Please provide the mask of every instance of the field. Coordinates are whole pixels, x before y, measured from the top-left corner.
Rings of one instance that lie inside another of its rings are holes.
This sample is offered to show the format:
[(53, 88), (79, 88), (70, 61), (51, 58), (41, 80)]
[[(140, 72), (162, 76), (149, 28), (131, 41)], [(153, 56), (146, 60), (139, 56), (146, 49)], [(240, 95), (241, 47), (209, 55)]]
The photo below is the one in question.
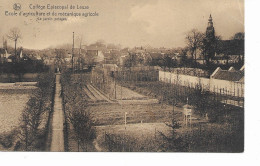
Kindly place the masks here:
[(14, 86), (14, 84), (6, 83), (1, 83), (0, 86), (0, 149), (3, 150), (14, 150), (8, 148), (12, 148), (14, 141), (16, 133), (17, 130), (20, 125), (20, 121), (21, 115), (26, 105), (26, 104), (30, 98), (31, 93), (36, 90), (36, 86)]
[[(88, 144), (88, 151), (109, 151), (104, 144), (104, 135), (109, 134), (121, 135), (127, 132), (127, 136), (131, 136), (140, 141), (144, 141), (144, 139), (154, 138), (156, 134), (158, 135), (157, 131), (159, 131), (167, 133), (169, 129), (165, 124), (170, 122), (172, 115), (173, 106), (158, 103), (158, 100), (142, 95), (124, 87), (117, 86), (116, 95), (117, 95), (116, 99), (112, 98), (112, 102), (108, 100), (105, 96), (107, 96), (105, 93), (93, 86), (89, 86), (89, 82), (86, 82), (86, 86), (84, 90), (85, 93), (88, 97), (86, 102), (88, 103), (86, 111), (90, 113), (92, 119), (96, 130), (96, 134), (97, 138), (93, 142), (93, 144)], [(69, 151), (80, 151), (83, 149), (77, 147), (77, 143), (75, 140), (75, 133), (71, 124), (69, 126)], [(174, 115), (177, 119), (182, 120), (182, 116), (181, 109), (175, 107)], [(125, 127), (125, 118), (126, 120), (126, 130)]]
[[(112, 150), (109, 150), (107, 143), (105, 142), (108, 136), (116, 136), (118, 142), (123, 143), (124, 139), (127, 141), (131, 141), (131, 147), (129, 147), (125, 151), (145, 151), (143, 152), (155, 151), (158, 149), (153, 147), (158, 145), (160, 136), (159, 132), (162, 132), (166, 134), (169, 134), (170, 130), (171, 129), (164, 124), (166, 123), (134, 123), (136, 124), (118, 125), (96, 126), (97, 137), (94, 143), (97, 151), (122, 151), (117, 148)], [(143, 150), (139, 147), (134, 147), (136, 146), (142, 146)]]
[(18, 76), (14, 74), (0, 74), (0, 82), (4, 83), (19, 82), (17, 81), (24, 82), (33, 82), (37, 80), (37, 78), (38, 74), (36, 73), (25, 73), (21, 78), (21, 80), (19, 80), (19, 76)]
[[(89, 147), (87, 151), (109, 151), (116, 152), (120, 151), (135, 152), (157, 152), (159, 151), (178, 152), (243, 152), (244, 143), (243, 132), (244, 118), (243, 108), (225, 105), (214, 99), (214, 97), (207, 94), (201, 93), (196, 89), (175, 86), (157, 82), (117, 82), (116, 84), (108, 82), (109, 86), (103, 85), (101, 80), (99, 84), (92, 81), (93, 88), (89, 88), (85, 95), (93, 95), (82, 102), (87, 104), (85, 111), (90, 113), (96, 132), (96, 138), (91, 142), (89, 142)], [(73, 127), (70, 124), (69, 131), (69, 151), (85, 151), (78, 148)], [(193, 106), (191, 124), (184, 122), (184, 110), (183, 105), (187, 104), (187, 97), (189, 97), (189, 104)], [(101, 97), (102, 95), (107, 96), (110, 92), (110, 99), (114, 102), (110, 102)], [(116, 98), (115, 95), (115, 90), (112, 85), (116, 85)], [(85, 84), (90, 84), (90, 81), (85, 80)], [(158, 102), (142, 102), (153, 100)], [(105, 89), (108, 86), (112, 92)], [(95, 99), (88, 101), (91, 97)], [(179, 125), (174, 126), (175, 122)]]
[(29, 99), (29, 94), (0, 94), (0, 106), (1, 104), (0, 111), (0, 133), (7, 132), (9, 132), (19, 126), (19, 119), (22, 112), (26, 104), (26, 103)]
[(0, 106), (1, 104), (0, 111), (0, 133), (13, 131), (12, 130), (19, 126), (19, 119), (22, 112), (30, 96), (29, 93), (21, 93), (20, 92), (16, 93), (12, 90), (12, 93), (1, 93), (0, 96)]
[(116, 86), (116, 99), (129, 100), (135, 100), (133, 99), (140, 100), (147, 99), (147, 97), (138, 93), (135, 92), (127, 88), (117, 85)]
[(26, 104), (30, 97), (29, 93), (25, 94), (21, 93), (15, 93), (13, 90), (11, 94), (5, 93), (0, 93), (0, 150), (2, 151), (9, 150), (13, 150), (13, 143), (15, 138), (14, 135), (16, 135), (16, 130), (20, 125), (20, 121), (21, 115)]
[[(113, 104), (108, 104), (104, 105), (99, 105), (93, 106), (93, 105), (88, 107), (88, 111), (92, 113), (91, 114), (93, 118), (94, 123), (96, 126), (105, 125), (117, 125), (124, 124), (125, 122), (125, 112), (126, 114), (126, 118), (127, 124), (142, 123), (155, 123), (162, 122), (160, 123), (168, 122), (170, 119), (172, 115), (172, 107), (166, 105), (154, 104), (129, 104), (125, 105)], [(180, 120), (181, 114), (181, 110), (175, 112), (175, 115), (179, 117)]]

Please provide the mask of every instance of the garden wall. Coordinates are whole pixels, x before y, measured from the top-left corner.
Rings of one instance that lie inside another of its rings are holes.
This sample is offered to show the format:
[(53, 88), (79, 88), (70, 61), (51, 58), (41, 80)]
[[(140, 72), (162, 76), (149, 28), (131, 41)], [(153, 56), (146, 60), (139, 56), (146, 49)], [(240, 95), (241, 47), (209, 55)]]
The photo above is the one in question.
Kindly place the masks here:
[(160, 81), (168, 83), (173, 84), (177, 83), (183, 86), (197, 87), (196, 86), (200, 84), (203, 90), (212, 92), (220, 94), (233, 96), (238, 97), (244, 97), (244, 84), (240, 82), (227, 81), (227, 80), (212, 79), (187, 75), (178, 74), (170, 72), (160, 71), (159, 72), (159, 81)]

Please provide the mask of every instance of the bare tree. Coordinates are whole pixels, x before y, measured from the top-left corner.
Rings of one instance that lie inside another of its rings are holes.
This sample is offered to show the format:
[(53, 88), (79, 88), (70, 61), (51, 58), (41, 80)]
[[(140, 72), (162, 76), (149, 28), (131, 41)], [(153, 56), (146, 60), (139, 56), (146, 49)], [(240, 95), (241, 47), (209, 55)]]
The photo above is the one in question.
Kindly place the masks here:
[(65, 72), (63, 73), (62, 74), (62, 79), (61, 81), (63, 89), (62, 95), (63, 95), (65, 107), (66, 116), (66, 120), (73, 126), (73, 129), (75, 133), (75, 137), (73, 138), (77, 141), (78, 147), (78, 151), (82, 150), (83, 151), (87, 151), (88, 149), (88, 145), (95, 139), (96, 135), (94, 126), (90, 111), (88, 109), (87, 111), (88, 104), (86, 101), (86, 95), (84, 91), (83, 92), (84, 83), (80, 77), (75, 78), (75, 77), (71, 78), (71, 73)]
[(196, 62), (196, 54), (197, 48), (198, 50), (201, 46), (203, 42), (204, 34), (200, 32), (196, 29), (192, 29), (192, 30), (188, 32), (186, 36), (186, 40), (188, 47), (189, 50), (191, 51), (192, 59), (195, 59)]
[(77, 109), (77, 107), (75, 104), (73, 107), (75, 110), (70, 111), (68, 117), (70, 118), (68, 119), (73, 126), (75, 133), (76, 138), (75, 138), (78, 144), (78, 152), (80, 146), (83, 151), (87, 151), (87, 146), (89, 142), (93, 141), (94, 138), (95, 140), (96, 135), (93, 122), (92, 121), (89, 112), (86, 111), (81, 108), (80, 109), (81, 104)]
[(21, 33), (19, 28), (15, 27), (16, 28), (12, 28), (7, 36), (9, 39), (15, 42), (15, 54), (16, 62), (18, 60), (17, 55), (17, 48), (16, 50), (17, 41), (19, 41), (22, 37)]
[(83, 35), (81, 35), (76, 38), (78, 39), (76, 39), (79, 45), (79, 49), (78, 56), (79, 54), (78, 63), (78, 69), (81, 70), (83, 69), (83, 65), (82, 50), (82, 45), (83, 39), (84, 41)]
[(184, 138), (182, 136), (178, 134), (176, 130), (180, 128), (181, 127), (180, 123), (178, 123), (174, 117), (174, 109), (172, 112), (171, 122), (169, 123), (165, 123), (165, 125), (169, 127), (171, 131), (169, 135), (168, 133), (167, 135), (160, 131), (158, 131), (163, 141), (162, 141), (160, 149), (163, 151), (170, 152), (184, 152), (189, 150), (188, 148), (188, 144)]
[(28, 101), (24, 111), (23, 112), (21, 118), (21, 128), (19, 137), (21, 142), (24, 146), (24, 150), (26, 151), (35, 149), (36, 148), (37, 140), (39, 129), (39, 127), (41, 123), (41, 116), (43, 112), (42, 110), (43, 102), (42, 100), (41, 102), (42, 96), (39, 92), (38, 94), (33, 94), (36, 96), (31, 97), (29, 101)]

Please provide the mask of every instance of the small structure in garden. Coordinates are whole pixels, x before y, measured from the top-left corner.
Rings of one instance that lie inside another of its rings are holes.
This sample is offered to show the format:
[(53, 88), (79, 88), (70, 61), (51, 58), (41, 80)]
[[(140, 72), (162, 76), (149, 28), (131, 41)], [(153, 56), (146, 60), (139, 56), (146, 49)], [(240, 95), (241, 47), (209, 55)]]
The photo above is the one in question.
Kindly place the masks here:
[(192, 120), (192, 113), (193, 107), (191, 105), (187, 104), (186, 104), (183, 106), (184, 112), (183, 111), (184, 116), (184, 120), (186, 127), (188, 124), (188, 122), (191, 126)]

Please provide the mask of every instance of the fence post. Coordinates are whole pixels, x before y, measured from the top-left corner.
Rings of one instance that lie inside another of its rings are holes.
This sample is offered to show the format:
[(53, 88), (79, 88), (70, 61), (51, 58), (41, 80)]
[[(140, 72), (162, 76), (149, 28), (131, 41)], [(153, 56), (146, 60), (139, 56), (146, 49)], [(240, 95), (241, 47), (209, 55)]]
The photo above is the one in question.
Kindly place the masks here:
[(156, 127), (155, 129), (155, 141), (156, 139)]
[(239, 89), (237, 85), (237, 96), (240, 97), (239, 94)]
[(234, 96), (236, 96), (235, 92), (236, 90), (235, 89), (235, 85), (237, 84), (234, 84)]
[(228, 95), (228, 91), (226, 86), (226, 98)]

